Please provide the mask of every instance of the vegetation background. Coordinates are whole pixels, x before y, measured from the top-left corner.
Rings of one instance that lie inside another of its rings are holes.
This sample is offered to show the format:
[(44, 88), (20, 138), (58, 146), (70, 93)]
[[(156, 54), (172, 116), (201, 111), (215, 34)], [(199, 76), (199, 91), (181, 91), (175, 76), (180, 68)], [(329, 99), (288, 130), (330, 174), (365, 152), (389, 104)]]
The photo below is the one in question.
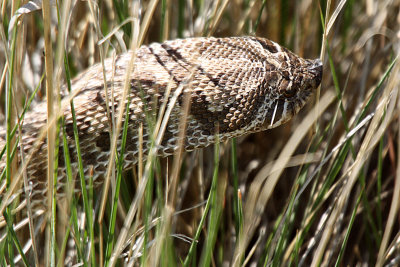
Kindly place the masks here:
[[(271, 39), (306, 58), (321, 58), (325, 64), (322, 84), (313, 101), (292, 121), (279, 128), (247, 136), (209, 148), (164, 159), (149, 158), (146, 165), (140, 162), (138, 167), (124, 173), (124, 179), (120, 180), (120, 171), (113, 177), (121, 182), (112, 183), (104, 210), (100, 192), (91, 190), (89, 177), (87, 198), (76, 195), (75, 201), (63, 202), (54, 197), (55, 209), (50, 210), (48, 223), (37, 224), (37, 219), (32, 221), (35, 233), (31, 235), (26, 222), (23, 230), (10, 227), (38, 211), (28, 208), (14, 216), (12, 210), (16, 203), (5, 208), (4, 198), (13, 178), (2, 175), (1, 213), (0, 265), (24, 265), (40, 265), (60, 266), (80, 263), (85, 266), (111, 265), (210, 266), (320, 266), (398, 266), (400, 262), (400, 215), (399, 98), (400, 0), (289, 1), (285, 0), (209, 0), (93, 1), (31, 2), (2, 0), (0, 12), (0, 43), (1, 99), (3, 111), (24, 108), (27, 98), (40, 86), (33, 102), (49, 101), (41, 78), (45, 72), (49, 81), (53, 81), (55, 93), (68, 78), (68, 70), (72, 77), (105, 58), (139, 45), (171, 39), (198, 36), (231, 36), (254, 35)], [(7, 106), (7, 91), (12, 90), (12, 104)], [(28, 242), (33, 235), (36, 241), (33, 245)]]

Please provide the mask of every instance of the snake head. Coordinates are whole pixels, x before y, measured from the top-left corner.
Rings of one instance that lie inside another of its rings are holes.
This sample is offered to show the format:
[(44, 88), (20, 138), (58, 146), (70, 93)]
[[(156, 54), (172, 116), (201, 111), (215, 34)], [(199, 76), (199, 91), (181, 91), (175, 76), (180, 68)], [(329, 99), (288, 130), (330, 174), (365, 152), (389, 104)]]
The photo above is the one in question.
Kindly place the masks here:
[(276, 127), (288, 121), (301, 110), (301, 109), (308, 101), (311, 96), (321, 83), (323, 71), (323, 66), (320, 59), (313, 60), (303, 59), (285, 49), (283, 52), (286, 59), (283, 64), (275, 65), (274, 64), (276, 76), (273, 80), (273, 91), (266, 100), (267, 104), (264, 111), (266, 114), (262, 129), (268, 129)]
[(293, 74), (288, 76), (282, 75), (283, 78), (279, 86), (279, 90), (282, 99), (283, 99), (287, 102), (291, 103), (294, 111), (294, 115), (306, 104), (309, 98), (318, 87), (320, 84), (322, 79), (323, 67), (322, 63), (320, 59), (311, 60), (303, 60), (302, 64), (292, 70)]

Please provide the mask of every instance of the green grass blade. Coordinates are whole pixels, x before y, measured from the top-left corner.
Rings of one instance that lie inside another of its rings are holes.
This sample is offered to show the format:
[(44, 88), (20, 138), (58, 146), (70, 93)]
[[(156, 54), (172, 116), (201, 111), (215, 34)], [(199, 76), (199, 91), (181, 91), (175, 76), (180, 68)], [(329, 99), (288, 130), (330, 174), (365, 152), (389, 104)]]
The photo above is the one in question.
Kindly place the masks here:
[(200, 262), (199, 266), (210, 266), (211, 261), (213, 256), (213, 252), (215, 247), (215, 243), (217, 235), (221, 213), (222, 208), (221, 197), (217, 195), (218, 191), (218, 187), (219, 159), (220, 155), (219, 154), (219, 144), (217, 139), (214, 149), (214, 170), (212, 183), (210, 191), (210, 205), (211, 203), (209, 222), (207, 231), (208, 235), (207, 235)]
[(235, 225), (236, 233), (239, 234), (241, 228), (242, 222), (242, 217), (240, 216), (241, 212), (240, 208), (239, 189), (239, 179), (237, 161), (237, 147), (236, 138), (231, 139), (231, 163), (233, 179), (233, 187), (234, 191), (233, 196), (233, 212), (235, 221)]
[[(12, 143), (14, 139), (11, 137), (11, 133), (13, 125), (13, 119), (14, 119), (12, 115), (13, 111), (13, 82), (15, 65), (15, 54), (16, 46), (17, 30), (16, 26), (13, 31), (13, 35), (11, 41), (11, 45), (10, 49), (11, 54), (9, 70), (8, 81), (8, 86), (6, 92), (6, 156), (6, 187), (9, 188), (11, 183), (11, 168), (12, 160), (11, 156), (12, 152)], [(8, 243), (7, 246), (8, 250), (8, 254), (11, 266), (14, 266), (14, 253), (12, 245), (12, 240), (13, 230), (12, 226), (13, 222), (13, 218), (10, 207), (7, 207), (4, 214), (4, 218), (8, 218), (8, 224), (7, 231), (8, 229), (7, 238)]]
[[(126, 106), (125, 111), (125, 120), (123, 126), (123, 130), (122, 141), (121, 145), (120, 152), (117, 158), (117, 164), (118, 168), (117, 171), (117, 175), (116, 188), (114, 193), (113, 202), (111, 213), (111, 217), (108, 235), (107, 240), (105, 265), (107, 266), (112, 253), (114, 241), (115, 225), (117, 212), (117, 208), (119, 196), (121, 182), (123, 170), (124, 157), (125, 151), (126, 142), (128, 130), (129, 114), (130, 108), (129, 110), (130, 97), (128, 97)], [(119, 153), (116, 151), (117, 155)]]
[(217, 184), (219, 160), (219, 146), (218, 142), (216, 142), (214, 156), (215, 156), (214, 161), (214, 170), (212, 183), (210, 192), (200, 221), (198, 226), (197, 227), (196, 233), (191, 244), (189, 251), (184, 261), (183, 266), (185, 267), (189, 267), (193, 260), (195, 255), (198, 241), (205, 222), (207, 218), (208, 213), (212, 205), (213, 200), (215, 200), (216, 196), (212, 194), (214, 193), (215, 195)]

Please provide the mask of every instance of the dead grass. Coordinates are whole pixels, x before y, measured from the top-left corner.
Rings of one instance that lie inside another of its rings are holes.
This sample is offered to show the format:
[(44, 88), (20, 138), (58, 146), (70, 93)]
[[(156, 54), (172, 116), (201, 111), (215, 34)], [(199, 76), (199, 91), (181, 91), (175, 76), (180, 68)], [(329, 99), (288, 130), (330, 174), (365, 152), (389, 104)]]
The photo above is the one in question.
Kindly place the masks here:
[[(182, 1), (162, 0), (137, 2), (107, 1), (103, 2), (65, 1), (60, 8), (58, 24), (54, 7), (51, 25), (44, 21), (40, 11), (29, 10), (19, 18), (17, 26), (13, 28), (11, 18), (17, 8), (12, 2), (3, 1), (1, 7), (0, 47), (1, 97), (3, 111), (7, 110), (6, 90), (11, 87), (13, 91), (11, 108), (20, 114), (28, 95), (38, 86), (42, 74), (46, 72), (43, 50), (52, 61), (44, 45), (44, 28), (50, 26), (56, 89), (67, 78), (63, 57), (67, 58), (71, 76), (108, 57), (153, 41), (194, 36), (223, 36), (256, 35), (274, 40), (306, 58), (322, 57), (324, 64), (324, 75), (321, 88), (315, 100), (289, 123), (276, 129), (251, 135), (213, 147), (164, 159), (157, 159), (152, 156), (122, 177), (119, 165), (109, 166), (109, 179), (101, 194), (88, 186), (86, 197), (76, 195), (66, 206), (50, 195), (49, 200), (59, 205), (49, 213), (54, 219), (46, 226), (50, 234), (46, 241), (47, 251), (42, 248), (44, 240), (28, 253), (25, 262), (34, 265), (37, 261), (54, 266), (67, 264), (71, 251), (78, 254), (73, 261), (89, 265), (158, 265), (215, 266), (228, 265), (293, 266), (352, 266), (359, 265), (396, 266), (400, 261), (399, 200), (400, 185), (399, 140), (399, 65), (397, 59), (399, 52), (400, 1), (313, 1), (309, 0), (297, 1)], [(19, 249), (30, 236), (29, 231), (15, 230), (1, 220), (0, 265), (12, 264), (12, 259), (21, 255)], [(20, 184), (23, 174), (23, 168), (2, 178), (0, 209), (10, 223), (17, 224), (26, 213), (11, 217), (13, 206), (6, 201)], [(126, 130), (123, 123), (124, 109), (115, 114), (115, 133)], [(154, 143), (158, 143), (163, 121), (155, 121)], [(42, 87), (35, 101), (45, 101), (45, 87), (42, 83)], [(80, 182), (91, 184), (87, 177)], [(71, 239), (73, 250), (67, 243)]]

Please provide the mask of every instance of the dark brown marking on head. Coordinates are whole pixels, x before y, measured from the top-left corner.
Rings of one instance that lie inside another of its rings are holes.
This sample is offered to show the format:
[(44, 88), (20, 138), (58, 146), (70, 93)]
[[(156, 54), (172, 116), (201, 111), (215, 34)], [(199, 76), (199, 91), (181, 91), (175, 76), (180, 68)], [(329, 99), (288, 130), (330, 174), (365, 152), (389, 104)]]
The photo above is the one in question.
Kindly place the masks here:
[(280, 76), (278, 72), (276, 71), (268, 71), (270, 72), (266, 72), (266, 77), (265, 79), (269, 86), (273, 88), (275, 88), (280, 77), (278, 76)]

